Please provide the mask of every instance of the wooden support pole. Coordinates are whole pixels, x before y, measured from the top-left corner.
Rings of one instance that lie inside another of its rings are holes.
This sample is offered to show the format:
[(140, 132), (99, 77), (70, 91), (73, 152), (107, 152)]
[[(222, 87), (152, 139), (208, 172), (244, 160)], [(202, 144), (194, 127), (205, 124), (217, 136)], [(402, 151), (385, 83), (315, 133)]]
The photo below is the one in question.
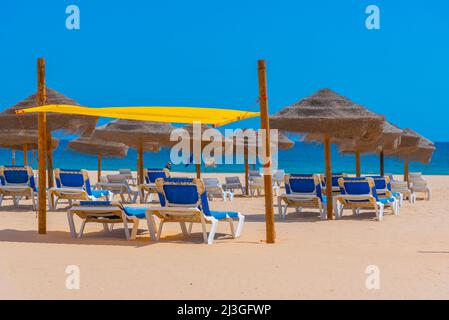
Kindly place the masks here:
[(381, 150), (379, 155), (380, 165), (380, 175), (383, 176), (385, 175), (384, 158), (384, 152), (385, 151)]
[(244, 154), (244, 161), (245, 179), (245, 195), (248, 196), (249, 196), (249, 152), (247, 143), (247, 139), (245, 137)]
[(332, 189), (332, 183), (331, 162), (331, 158), (330, 137), (327, 135), (325, 135), (324, 143), (325, 163), (326, 186), (327, 206), (327, 216), (328, 220), (332, 220), (333, 218), (333, 212)]
[(266, 69), (265, 60), (258, 60), (258, 73), (259, 95), (261, 127), (265, 134), (265, 139), (262, 139), (262, 149), (265, 153), (264, 170), (264, 186), (265, 206), (266, 228), (266, 239), (267, 243), (275, 243), (276, 234), (275, 232), (274, 217), (273, 198), (272, 175), (271, 166), (270, 133), (267, 92)]
[(198, 163), (194, 166), (196, 166), (196, 177), (197, 179), (201, 179), (201, 163)]
[(102, 156), (100, 152), (97, 156), (97, 161), (98, 159), (97, 166), (97, 182), (99, 183), (101, 179), (102, 165)]
[(28, 155), (27, 144), (24, 144), (23, 147), (23, 154), (24, 162), (24, 166), (27, 166), (28, 164)]
[(405, 160), (404, 163), (404, 181), (408, 182), (409, 180), (409, 164), (408, 160)]
[(144, 184), (143, 167), (144, 167), (143, 158), (143, 144), (144, 143), (140, 142), (138, 148), (138, 183), (140, 184)]
[[(39, 176), (38, 185), (38, 234), (46, 234), (46, 140), (46, 114), (40, 112), (38, 115), (38, 178)], [(44, 105), (46, 100), (45, 79), (45, 60), (42, 58), (38, 58), (38, 81), (37, 104), (40, 105)]]
[(356, 158), (356, 177), (360, 177), (361, 175), (361, 155), (359, 150), (356, 150), (355, 156)]

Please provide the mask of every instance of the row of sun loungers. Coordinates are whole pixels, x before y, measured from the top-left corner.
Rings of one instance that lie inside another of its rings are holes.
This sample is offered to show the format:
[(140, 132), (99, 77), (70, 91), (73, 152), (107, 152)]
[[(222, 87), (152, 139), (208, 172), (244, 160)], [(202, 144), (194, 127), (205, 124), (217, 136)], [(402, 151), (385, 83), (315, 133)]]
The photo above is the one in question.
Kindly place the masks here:
[[(59, 200), (67, 200), (70, 206), (67, 216), (72, 237), (81, 237), (88, 222), (102, 223), (105, 231), (109, 232), (114, 224), (123, 224), (126, 239), (135, 239), (140, 219), (146, 220), (150, 237), (154, 240), (159, 240), (165, 223), (179, 222), (183, 235), (189, 236), (194, 223), (200, 224), (205, 242), (211, 244), (214, 240), (217, 224), (221, 221), (229, 223), (232, 238), (240, 236), (244, 221), (244, 216), (237, 212), (223, 212), (210, 210), (209, 203), (214, 197), (232, 201), (235, 191), (241, 191), (243, 195), (246, 190), (237, 177), (227, 177), (224, 184), (220, 185), (219, 180), (215, 178), (196, 179), (184, 178), (171, 178), (167, 169), (145, 169), (145, 184), (136, 187), (136, 182), (130, 170), (120, 170), (118, 174), (105, 176), (96, 186), (92, 187), (86, 170), (55, 169), (56, 187), (48, 189), (49, 207), (55, 210)], [(425, 193), (425, 198), (430, 199), (430, 189), (420, 173), (411, 173), (409, 182), (394, 181), (388, 176), (367, 176), (358, 178), (350, 177), (344, 174), (333, 174), (331, 182), (332, 186), (335, 215), (337, 219), (342, 217), (344, 210), (349, 209), (357, 216), (364, 210), (375, 211), (378, 221), (383, 219), (385, 209), (390, 209), (393, 214), (399, 214), (404, 198), (413, 203), (416, 199), (416, 192)], [(326, 218), (326, 198), (324, 194), (326, 179), (320, 174), (287, 174), (281, 173), (285, 187), (285, 193), (278, 196), (278, 208), (280, 218), (285, 219), (289, 208), (294, 208), (297, 213), (304, 209), (317, 209), (321, 218)], [(37, 208), (37, 189), (33, 171), (30, 167), (12, 166), (0, 166), (0, 206), (4, 197), (11, 196), (16, 207), (22, 198), (32, 198), (33, 209)], [(148, 207), (133, 207), (123, 205), (127, 202), (135, 203), (140, 196), (141, 202), (152, 201), (157, 194), (160, 206)], [(82, 221), (79, 233), (75, 229), (74, 216), (78, 216)], [(256, 181), (261, 175), (252, 172), (250, 181)], [(114, 195), (120, 196), (121, 202), (112, 202)], [(276, 181), (272, 186), (279, 191), (281, 184)], [(237, 231), (234, 230), (233, 220), (238, 220)], [(206, 225), (210, 225), (210, 232), (206, 232)]]

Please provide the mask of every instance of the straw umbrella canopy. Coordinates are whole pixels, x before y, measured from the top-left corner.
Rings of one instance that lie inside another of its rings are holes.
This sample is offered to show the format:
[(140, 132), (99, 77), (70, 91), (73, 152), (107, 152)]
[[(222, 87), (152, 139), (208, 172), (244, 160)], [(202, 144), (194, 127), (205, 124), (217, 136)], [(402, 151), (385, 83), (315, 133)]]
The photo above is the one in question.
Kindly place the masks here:
[(420, 162), (424, 164), (430, 163), (433, 153), (436, 149), (434, 143), (428, 139), (414, 131), (410, 129), (405, 129), (400, 145), (395, 149), (389, 149), (385, 150), (385, 154), (391, 156), (399, 158), (404, 160), (404, 180), (408, 181), (409, 162), (413, 161)]
[[(118, 119), (96, 128), (92, 135), (92, 138), (122, 143), (138, 151), (138, 180), (141, 185), (144, 181), (143, 172), (143, 152), (157, 152), (160, 150), (160, 146), (170, 146), (174, 143), (170, 139), (170, 135), (174, 127), (168, 123), (145, 121), (140, 121), (122, 119)], [(154, 146), (156, 142), (158, 145)]]
[(380, 166), (380, 175), (384, 176), (384, 149), (395, 149), (399, 146), (403, 132), (400, 128), (386, 121), (385, 120), (383, 127), (382, 135), (376, 141), (370, 142), (366, 142), (363, 140), (352, 140), (344, 141), (339, 144), (339, 149), (341, 153), (355, 153), (356, 157), (356, 172), (357, 176), (360, 176), (360, 154), (379, 154)]
[[(285, 108), (270, 117), (270, 126), (273, 128), (291, 132), (320, 134), (324, 142), (325, 149), (326, 171), (326, 180), (331, 182), (330, 146), (331, 142), (337, 142), (346, 139), (359, 139), (362, 137), (368, 141), (374, 141), (379, 138), (382, 132), (384, 117), (374, 113), (342, 96), (328, 89), (323, 89), (311, 96), (303, 99), (299, 102)], [(327, 183), (326, 189), (327, 199), (327, 212), (329, 220), (333, 218), (332, 191), (330, 183)]]
[[(37, 130), (31, 130), (9, 129), (6, 130), (0, 130), (0, 148), (12, 149), (13, 151), (18, 150), (24, 150), (24, 165), (28, 165), (27, 150), (37, 150), (38, 142), (38, 134)], [(56, 139), (52, 138), (51, 143), (51, 148), (55, 150), (60, 142)]]
[(96, 155), (98, 159), (97, 174), (98, 181), (100, 181), (101, 176), (102, 164), (102, 157), (111, 157), (122, 158), (126, 156), (129, 148), (128, 146), (122, 143), (113, 142), (97, 139), (90, 137), (80, 137), (80, 138), (70, 141), (68, 145), (68, 148), (76, 152), (87, 154)]
[[(49, 146), (52, 131), (61, 130), (68, 133), (85, 135), (91, 133), (94, 129), (97, 123), (98, 117), (92, 117), (80, 115), (74, 115), (54, 113), (46, 113), (46, 121), (47, 135), (46, 142)], [(31, 108), (39, 105), (37, 92), (9, 108), (3, 111), (0, 115), (0, 120), (4, 129), (14, 129), (18, 128), (36, 130), (38, 129), (38, 113), (31, 113), (16, 115), (16, 110)], [(54, 104), (61, 105), (65, 104), (72, 105), (79, 105), (76, 101), (50, 88), (45, 88), (45, 104)], [(53, 174), (53, 164), (52, 149), (47, 147), (46, 153), (47, 155), (47, 170), (49, 187), (53, 187), (54, 183)]]

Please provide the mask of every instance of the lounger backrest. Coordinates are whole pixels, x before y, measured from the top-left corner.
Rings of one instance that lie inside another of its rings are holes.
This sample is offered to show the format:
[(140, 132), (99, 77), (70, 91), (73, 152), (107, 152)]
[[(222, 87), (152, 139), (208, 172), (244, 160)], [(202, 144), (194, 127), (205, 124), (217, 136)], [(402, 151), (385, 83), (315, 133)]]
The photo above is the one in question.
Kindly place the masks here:
[(83, 169), (79, 170), (80, 169), (55, 169), (54, 172), (57, 188), (78, 188), (83, 189), (89, 194), (87, 195), (92, 195), (92, 193), (89, 176), (87, 171)]
[(241, 182), (238, 176), (233, 176), (235, 177), (225, 177), (226, 184), (241, 184)]
[(420, 172), (410, 172), (409, 175), (409, 179), (413, 180), (417, 179), (415, 180), (423, 180), (422, 173)]
[(168, 169), (164, 168), (147, 168), (149, 169), (144, 169), (144, 174), (146, 182), (147, 183), (155, 183), (155, 181), (159, 178), (167, 178), (169, 177), (169, 173)]
[(321, 198), (322, 198), (321, 186), (319, 176), (314, 174), (289, 174), (291, 175), (286, 175), (284, 180), (287, 194), (311, 194), (316, 195)]
[(362, 178), (349, 178), (339, 178), (339, 187), (343, 190), (342, 194), (349, 195), (368, 195), (373, 196), (378, 201), (378, 197), (374, 181), (372, 178), (360, 177)]
[(158, 192), (160, 202), (162, 206), (189, 207), (195, 207), (201, 210), (206, 215), (210, 216), (210, 210), (204, 184), (200, 179), (182, 178), (160, 178), (156, 180), (156, 185)]
[(34, 178), (34, 174), (32, 168), (27, 166), (0, 166), (0, 180), (2, 185), (12, 184), (13, 185), (27, 185), (31, 187), (35, 192), (36, 190), (35, 182)]
[(374, 180), (375, 186), (377, 190), (391, 190), (390, 180), (389, 177), (385, 176), (366, 176), (367, 178), (371, 178)]
[[(331, 179), (332, 183), (332, 187), (339, 187), (339, 182), (337, 181), (341, 178), (343, 178), (347, 177), (347, 174), (345, 173), (332, 173)], [(320, 177), (322, 177), (321, 182), (322, 180), (322, 187), (325, 187), (326, 183), (326, 177), (324, 174)]]
[(252, 179), (256, 177), (262, 177), (262, 176), (260, 172), (255, 170), (251, 170), (249, 173), (249, 178)]
[(123, 183), (127, 184), (128, 179), (128, 175), (124, 174), (116, 174), (112, 175), (106, 175), (108, 182), (113, 183)]
[(203, 178), (204, 185), (207, 187), (219, 187), (220, 185), (218, 178)]

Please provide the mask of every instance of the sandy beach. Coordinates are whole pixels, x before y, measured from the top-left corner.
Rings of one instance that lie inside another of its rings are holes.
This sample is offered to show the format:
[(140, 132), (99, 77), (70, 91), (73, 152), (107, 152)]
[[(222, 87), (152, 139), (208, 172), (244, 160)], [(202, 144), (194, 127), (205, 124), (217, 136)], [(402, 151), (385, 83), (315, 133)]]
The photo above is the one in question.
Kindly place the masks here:
[[(199, 226), (195, 226), (193, 236), (187, 239), (182, 236), (179, 225), (165, 225), (160, 243), (150, 241), (144, 220), (137, 241), (125, 241), (122, 229), (117, 227), (111, 234), (105, 234), (100, 226), (88, 223), (83, 239), (70, 239), (64, 202), (58, 212), (48, 212), (48, 235), (37, 235), (37, 218), (30, 205), (25, 205), (16, 210), (8, 199), (0, 209), (0, 299), (318, 299), (449, 299), (449, 197), (449, 176), (425, 176), (433, 191), (431, 201), (418, 200), (416, 204), (405, 202), (399, 217), (387, 212), (384, 221), (378, 223), (370, 213), (355, 218), (348, 213), (339, 221), (321, 221), (316, 213), (289, 214), (286, 221), (276, 220), (277, 243), (273, 245), (264, 244), (265, 233), (263, 197), (250, 198), (236, 197), (233, 202), (224, 203), (217, 199), (211, 202), (212, 209), (236, 209), (247, 216), (242, 238), (232, 239), (226, 235), (229, 226), (222, 223), (218, 228), (219, 238), (210, 246), (203, 244)], [(66, 268), (70, 265), (78, 266), (80, 271), (80, 290), (66, 289)], [(369, 266), (379, 267), (380, 289), (367, 289), (365, 284)], [(204, 174), (217, 176), (224, 181), (225, 174)], [(91, 172), (93, 182), (96, 173)]]

